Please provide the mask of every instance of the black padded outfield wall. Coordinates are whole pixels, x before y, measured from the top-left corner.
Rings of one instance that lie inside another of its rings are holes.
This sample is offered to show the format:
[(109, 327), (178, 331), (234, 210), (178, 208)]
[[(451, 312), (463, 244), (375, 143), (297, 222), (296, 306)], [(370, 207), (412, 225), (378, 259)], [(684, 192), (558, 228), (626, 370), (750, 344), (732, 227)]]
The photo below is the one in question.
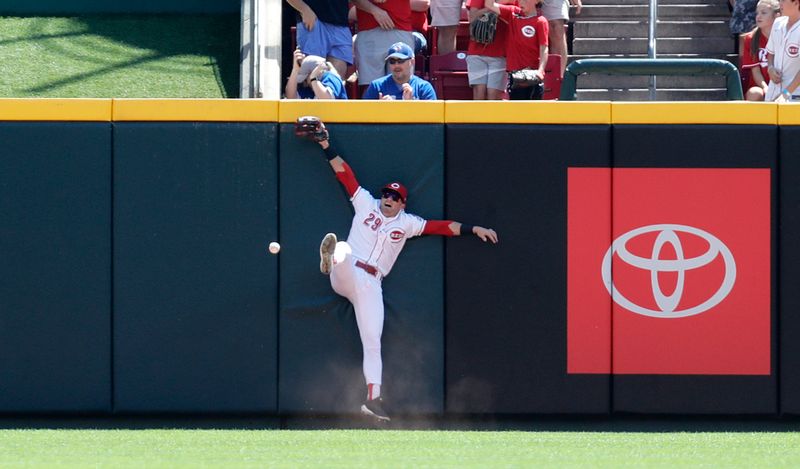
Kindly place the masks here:
[(111, 410), (111, 129), (110, 123), (35, 122), (16, 123), (2, 122), (0, 126), (0, 214), (0, 357), (0, 412), (107, 412)]
[(774, 414), (778, 411), (777, 392), (777, 147), (778, 128), (764, 125), (614, 125), (613, 130), (613, 249), (604, 256), (603, 269), (609, 269), (614, 284), (585, 291), (586, 299), (607, 297), (609, 287), (613, 292), (613, 412), (724, 414)]
[[(317, 144), (297, 139), (293, 134), (293, 125), (282, 125), (280, 144), (280, 225), (282, 249), (280, 257), (280, 323), (279, 402), (281, 414), (306, 413), (356, 413), (367, 392), (362, 371), (362, 350), (352, 306), (332, 290), (328, 277), (319, 272), (319, 244), (326, 232), (333, 232), (345, 240), (353, 217), (352, 205)], [(383, 360), (383, 393), (389, 404), (387, 410), (394, 413), (441, 413), (444, 408), (444, 363), (443, 238), (436, 236), (409, 240), (393, 269), (382, 283), (386, 309), (382, 344)], [(366, 125), (352, 124), (329, 124), (332, 142), (353, 169), (361, 185), (376, 196), (383, 184), (398, 179), (410, 189), (407, 211), (429, 219), (441, 219), (444, 214), (444, 189), (443, 125), (397, 124)]]
[(781, 412), (789, 414), (800, 415), (800, 339), (800, 290), (797, 285), (800, 281), (800, 242), (797, 237), (800, 232), (800, 158), (800, 126), (783, 126), (780, 130), (780, 253), (780, 302), (781, 308), (780, 323), (780, 380)]
[[(591, 329), (587, 332), (568, 333), (568, 204), (572, 204), (568, 188), (572, 168), (610, 167), (610, 125), (447, 125), (447, 217), (497, 229), (500, 241), (496, 246), (484, 244), (474, 237), (451, 239), (446, 244), (446, 367), (447, 411), (462, 413), (608, 413), (610, 409), (610, 297), (594, 305), (590, 318), (580, 323)], [(610, 245), (610, 179), (593, 180), (601, 208), (597, 214), (602, 221), (588, 228), (600, 237), (600, 245)], [(571, 348), (571, 364), (568, 359), (568, 344), (598, 347), (603, 351), (587, 357), (580, 349)], [(581, 259), (585, 254), (573, 251), (572, 258)], [(572, 279), (580, 286), (584, 279)]]
[(114, 123), (114, 407), (117, 412), (275, 413), (277, 406), (277, 290), (278, 257), (268, 254), (266, 246), (277, 237), (277, 124), (223, 123)]

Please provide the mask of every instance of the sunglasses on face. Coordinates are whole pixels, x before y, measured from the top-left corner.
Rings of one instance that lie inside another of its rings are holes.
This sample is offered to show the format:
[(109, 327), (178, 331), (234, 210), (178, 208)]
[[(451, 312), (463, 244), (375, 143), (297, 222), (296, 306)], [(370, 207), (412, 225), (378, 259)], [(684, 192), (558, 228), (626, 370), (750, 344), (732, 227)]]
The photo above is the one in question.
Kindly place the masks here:
[(392, 65), (398, 64), (402, 64), (408, 61), (410, 59), (405, 59), (389, 58), (388, 61), (389, 64)]
[(398, 193), (391, 191), (383, 191), (382, 193), (382, 197), (385, 198), (389, 198), (396, 202), (402, 200), (402, 197)]

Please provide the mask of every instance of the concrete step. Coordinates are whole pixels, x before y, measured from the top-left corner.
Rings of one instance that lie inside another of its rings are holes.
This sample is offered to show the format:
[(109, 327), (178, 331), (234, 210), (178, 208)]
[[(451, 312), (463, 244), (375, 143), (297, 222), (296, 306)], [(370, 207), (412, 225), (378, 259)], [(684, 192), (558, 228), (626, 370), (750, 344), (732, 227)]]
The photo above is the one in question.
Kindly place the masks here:
[[(648, 37), (648, 20), (632, 20), (622, 21), (616, 20), (614, 21), (576, 21), (573, 26), (573, 33), (575, 38), (591, 38)], [(718, 20), (710, 20), (708, 21), (658, 21), (656, 31), (658, 38), (675, 37), (730, 37), (728, 21)]]
[[(690, 19), (688, 18), (708, 18), (723, 19), (730, 16), (725, 4), (718, 5), (698, 4), (676, 4), (672, 5), (659, 5), (658, 19), (673, 18)], [(588, 5), (583, 7), (580, 14), (575, 17), (575, 21), (603, 18), (612, 19), (648, 18), (649, 14), (649, 7), (645, 5)]]
[[(588, 74), (578, 77), (577, 84), (579, 90), (584, 89), (640, 89), (649, 87), (650, 80), (650, 76), (632, 76), (597, 74)], [(661, 88), (672, 89), (704, 89), (725, 88), (726, 84), (723, 76), (657, 76), (657, 86)]]
[[(579, 101), (650, 101), (650, 95), (649, 89), (587, 89), (577, 91), (577, 96)], [(722, 89), (656, 89), (656, 101), (726, 101), (726, 90)]]
[[(610, 5), (649, 5), (649, 0), (582, 0), (582, 5), (587, 6)], [(658, 5), (670, 5), (674, 4), (687, 5), (691, 4), (696, 5), (700, 4), (705, 5), (723, 5), (727, 10), (727, 0), (658, 0)]]
[[(700, 54), (725, 54), (734, 52), (734, 43), (732, 39), (725, 37), (721, 38), (715, 37), (698, 38), (684, 37), (682, 38), (662, 38), (657, 40), (656, 49), (659, 54), (695, 53)], [(632, 38), (621, 37), (617, 38), (574, 38), (572, 50), (574, 54), (599, 54), (603, 53), (612, 54), (647, 54), (648, 40), (644, 38)]]

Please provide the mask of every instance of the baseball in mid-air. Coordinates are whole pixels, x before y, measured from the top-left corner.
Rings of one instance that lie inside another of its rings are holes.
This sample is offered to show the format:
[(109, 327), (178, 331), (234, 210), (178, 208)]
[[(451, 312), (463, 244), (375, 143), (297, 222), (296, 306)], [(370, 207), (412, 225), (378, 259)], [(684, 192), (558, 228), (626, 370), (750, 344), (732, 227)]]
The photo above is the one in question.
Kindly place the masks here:
[(279, 253), (281, 248), (280, 244), (277, 242), (272, 241), (269, 245), (268, 249), (270, 253), (275, 254)]

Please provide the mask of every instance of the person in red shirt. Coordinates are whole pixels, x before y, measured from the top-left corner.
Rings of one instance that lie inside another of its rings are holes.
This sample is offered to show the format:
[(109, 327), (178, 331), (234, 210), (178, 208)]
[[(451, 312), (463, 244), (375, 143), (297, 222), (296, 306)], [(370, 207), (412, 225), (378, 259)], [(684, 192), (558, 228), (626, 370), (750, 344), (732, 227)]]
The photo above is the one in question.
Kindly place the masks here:
[(354, 0), (357, 10), (358, 33), (354, 44), (356, 65), (358, 73), (358, 85), (368, 85), (374, 80), (386, 75), (384, 59), (386, 52), (394, 43), (401, 42), (408, 44), (414, 44), (414, 39), (412, 33), (412, 18), (410, 0)]
[[(503, 21), (498, 21), (494, 39), (490, 44), (482, 44), (470, 39), (467, 52), (467, 66), (469, 83), (472, 88), (474, 100), (502, 100), (507, 87), (508, 77), (506, 71), (506, 53), (508, 30), (508, 24)], [(466, 5), (469, 11), (469, 19), (470, 23), (480, 20), (481, 16), (490, 10), (486, 8), (484, 0), (467, 0)], [(516, 1), (506, 1), (510, 4), (515, 5)]]
[(548, 42), (549, 28), (548, 21), (538, 13), (537, 6), (542, 0), (519, 0), (519, 6), (499, 5), (493, 0), (486, 3), (486, 7), (499, 15), (501, 20), (506, 22), (509, 26), (509, 33), (507, 38), (506, 69), (509, 73), (521, 70), (532, 70), (539, 80), (539, 84), (526, 86), (515, 84), (510, 79), (509, 90), (509, 97), (513, 100), (520, 100), (541, 99), (543, 95), (543, 83), (548, 55)]
[(410, 5), (412, 13), (412, 27), (414, 31), (421, 33), (426, 36), (429, 28), (428, 13), (430, 6), (430, 0), (411, 0)]
[(769, 79), (766, 47), (774, 21), (780, 14), (779, 2), (775, 0), (760, 0), (756, 8), (756, 28), (743, 36), (742, 70), (743, 75), (747, 78), (745, 88), (745, 99), (749, 101), (764, 101), (767, 88), (769, 84)]

